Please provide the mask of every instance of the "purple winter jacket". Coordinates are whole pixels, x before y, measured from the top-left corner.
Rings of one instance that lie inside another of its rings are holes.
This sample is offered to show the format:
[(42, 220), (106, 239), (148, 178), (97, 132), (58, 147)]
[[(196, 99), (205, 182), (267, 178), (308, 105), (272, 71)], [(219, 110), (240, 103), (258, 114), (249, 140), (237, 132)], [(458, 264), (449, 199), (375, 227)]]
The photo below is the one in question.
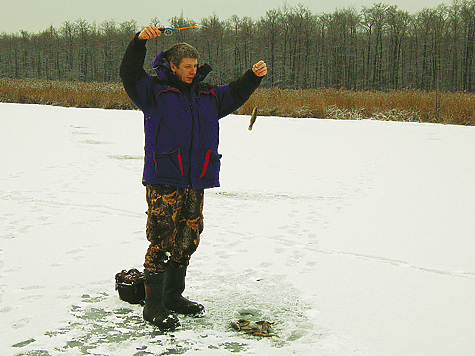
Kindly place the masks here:
[(120, 74), (125, 89), (131, 99), (144, 115), (145, 147), (145, 157), (142, 184), (166, 184), (178, 187), (197, 189), (219, 187), (220, 156), (218, 152), (219, 136), (219, 119), (227, 115), (243, 105), (258, 86), (262, 79), (249, 70), (237, 80), (225, 86), (215, 86), (203, 83), (203, 80), (212, 69), (209, 65), (200, 66), (192, 84), (184, 85), (171, 70), (165, 57), (166, 51), (160, 52), (152, 63), (157, 76), (150, 76), (143, 68), (146, 51), (145, 40), (138, 39), (136, 35), (129, 45), (121, 63)]

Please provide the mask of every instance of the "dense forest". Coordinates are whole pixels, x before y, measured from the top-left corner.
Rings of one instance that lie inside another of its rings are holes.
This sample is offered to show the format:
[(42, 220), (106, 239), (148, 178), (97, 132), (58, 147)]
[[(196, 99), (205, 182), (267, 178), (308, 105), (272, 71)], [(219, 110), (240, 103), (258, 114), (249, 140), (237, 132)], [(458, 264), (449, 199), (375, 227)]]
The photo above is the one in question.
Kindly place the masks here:
[[(165, 36), (149, 41), (147, 66), (158, 52), (177, 42), (186, 41), (198, 48), (202, 56), (201, 61), (210, 63), (214, 70), (209, 80), (215, 83), (229, 82), (260, 58), (266, 60), (270, 71), (263, 86), (285, 89), (328, 88), (355, 90), (378, 90), (382, 91), (405, 89), (433, 90), (451, 92), (475, 92), (475, 68), (473, 59), (475, 40), (475, 0), (463, 1), (455, 0), (450, 6), (442, 5), (412, 14), (386, 4), (375, 4), (371, 7), (339, 9), (332, 13), (314, 14), (303, 6), (278, 8), (267, 11), (266, 15), (258, 19), (234, 16), (223, 21), (215, 14), (196, 22), (182, 16), (171, 18), (165, 24), (155, 17), (150, 23), (164, 26), (177, 27), (200, 24), (204, 27), (174, 32), (173, 36)], [(93, 25), (80, 19), (74, 22), (64, 22), (60, 28), (51, 27), (39, 33), (20, 32), (16, 34), (0, 34), (0, 78), (32, 78), (50, 80), (94, 82), (119, 82), (118, 70), (123, 53), (130, 39), (147, 24), (138, 25), (135, 21), (119, 23), (113, 20)]]

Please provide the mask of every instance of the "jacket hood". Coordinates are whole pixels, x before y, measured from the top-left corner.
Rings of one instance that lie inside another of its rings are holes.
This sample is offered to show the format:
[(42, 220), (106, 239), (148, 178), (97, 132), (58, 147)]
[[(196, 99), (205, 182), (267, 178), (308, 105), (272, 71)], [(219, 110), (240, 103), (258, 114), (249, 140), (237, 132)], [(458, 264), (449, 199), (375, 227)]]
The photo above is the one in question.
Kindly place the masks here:
[[(170, 65), (166, 57), (166, 51), (161, 51), (152, 61), (152, 66), (157, 75), (159, 80), (164, 80), (179, 81), (175, 73), (171, 70)], [(206, 77), (212, 70), (211, 66), (206, 63), (198, 67), (197, 72), (193, 80), (193, 84), (204, 80)]]

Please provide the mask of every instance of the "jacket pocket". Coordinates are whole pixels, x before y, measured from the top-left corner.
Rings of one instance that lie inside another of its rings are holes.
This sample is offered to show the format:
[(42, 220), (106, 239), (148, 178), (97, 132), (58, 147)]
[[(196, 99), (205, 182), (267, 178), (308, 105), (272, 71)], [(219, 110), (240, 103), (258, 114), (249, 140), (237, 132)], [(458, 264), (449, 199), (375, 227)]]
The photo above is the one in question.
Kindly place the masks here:
[(207, 179), (217, 179), (219, 174), (220, 166), (220, 159), (223, 155), (219, 155), (212, 150), (208, 149), (204, 158), (203, 167), (200, 176), (200, 178)]
[(176, 149), (171, 151), (167, 151), (163, 153), (159, 153), (153, 152), (154, 169), (157, 177), (170, 178), (179, 178), (183, 177), (183, 166), (181, 154), (181, 149)]

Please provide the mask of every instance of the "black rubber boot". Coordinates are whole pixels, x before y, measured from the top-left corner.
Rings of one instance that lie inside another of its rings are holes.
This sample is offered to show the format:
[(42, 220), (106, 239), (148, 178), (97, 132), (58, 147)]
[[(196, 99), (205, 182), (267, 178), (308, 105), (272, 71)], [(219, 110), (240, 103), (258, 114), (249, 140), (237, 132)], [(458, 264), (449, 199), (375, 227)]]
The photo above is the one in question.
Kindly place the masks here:
[(173, 330), (180, 326), (179, 320), (165, 307), (163, 303), (165, 279), (165, 273), (151, 273), (145, 270), (144, 274), (145, 278), (145, 305), (143, 311), (143, 319), (163, 330)]
[(182, 268), (177, 268), (170, 266), (166, 272), (164, 296), (164, 305), (170, 310), (180, 314), (200, 316), (204, 313), (204, 307), (203, 305), (189, 300), (183, 297), (182, 294), (185, 288), (186, 267)]

